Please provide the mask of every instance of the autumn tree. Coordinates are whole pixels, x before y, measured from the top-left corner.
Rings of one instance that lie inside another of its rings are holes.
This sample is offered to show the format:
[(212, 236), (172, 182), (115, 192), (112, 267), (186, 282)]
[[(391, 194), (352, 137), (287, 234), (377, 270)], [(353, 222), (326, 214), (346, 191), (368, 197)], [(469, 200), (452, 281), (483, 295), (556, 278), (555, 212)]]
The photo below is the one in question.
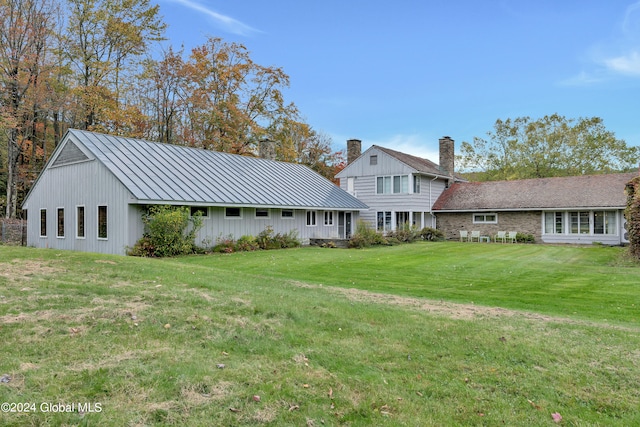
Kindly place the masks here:
[(120, 127), (131, 125), (131, 119), (126, 118), (132, 113), (128, 109), (132, 105), (121, 102), (125, 98), (122, 93), (123, 73), (130, 72), (137, 64), (134, 60), (139, 59), (147, 50), (151, 42), (161, 40), (166, 26), (159, 16), (159, 6), (150, 4), (149, 0), (67, 0), (71, 9), (64, 46), (64, 52), (76, 76), (75, 96), (77, 101), (77, 114), (73, 119), (73, 126), (85, 129), (94, 129), (119, 133), (130, 133), (121, 131)]
[(35, 123), (40, 112), (38, 89), (46, 55), (51, 28), (51, 21), (54, 8), (50, 0), (0, 0), (0, 84), (2, 88), (0, 95), (1, 114), (0, 119), (0, 127), (5, 133), (7, 149), (6, 217), (15, 217), (18, 203), (19, 159), (27, 147), (34, 144)]
[(487, 132), (488, 139), (475, 137), (473, 143), (463, 142), (458, 160), (462, 170), (474, 171), (480, 180), (506, 180), (619, 172), (634, 168), (637, 163), (639, 152), (638, 147), (630, 147), (622, 140), (616, 138), (613, 132), (607, 130), (599, 117), (571, 119), (555, 114), (535, 120), (525, 117), (496, 121), (493, 132)]

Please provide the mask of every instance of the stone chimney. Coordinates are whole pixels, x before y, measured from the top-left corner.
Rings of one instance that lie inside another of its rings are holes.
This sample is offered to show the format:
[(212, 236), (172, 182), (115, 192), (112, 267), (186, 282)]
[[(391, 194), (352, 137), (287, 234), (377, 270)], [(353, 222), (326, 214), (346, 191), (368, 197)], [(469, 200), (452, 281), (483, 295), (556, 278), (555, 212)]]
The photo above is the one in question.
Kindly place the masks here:
[(259, 142), (259, 157), (269, 160), (276, 160), (276, 151), (275, 142), (269, 139), (270, 138), (265, 138)]
[(351, 163), (361, 155), (361, 140), (357, 139), (348, 139), (347, 142), (347, 164)]
[(447, 187), (453, 183), (455, 154), (454, 147), (454, 140), (447, 136), (443, 136), (439, 141), (439, 166), (442, 173), (446, 176), (450, 177), (448, 182)]

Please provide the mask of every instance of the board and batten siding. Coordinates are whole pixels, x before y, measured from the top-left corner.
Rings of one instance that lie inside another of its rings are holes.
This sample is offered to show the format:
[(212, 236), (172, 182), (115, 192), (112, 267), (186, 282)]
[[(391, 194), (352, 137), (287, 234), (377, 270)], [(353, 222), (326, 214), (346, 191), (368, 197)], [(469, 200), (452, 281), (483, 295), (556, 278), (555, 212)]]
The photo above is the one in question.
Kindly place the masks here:
[[(127, 222), (131, 194), (113, 175), (104, 165), (94, 159), (82, 162), (47, 168), (29, 196), (26, 207), (28, 222), (27, 244), (34, 247), (73, 250), (113, 254), (125, 254), (127, 246), (132, 246), (136, 239), (129, 232)], [(98, 239), (98, 206), (107, 206), (107, 239)], [(84, 206), (85, 218), (85, 237), (77, 238), (77, 206)], [(58, 208), (64, 208), (64, 237), (57, 237), (57, 212)], [(40, 237), (40, 209), (47, 209), (47, 237)]]

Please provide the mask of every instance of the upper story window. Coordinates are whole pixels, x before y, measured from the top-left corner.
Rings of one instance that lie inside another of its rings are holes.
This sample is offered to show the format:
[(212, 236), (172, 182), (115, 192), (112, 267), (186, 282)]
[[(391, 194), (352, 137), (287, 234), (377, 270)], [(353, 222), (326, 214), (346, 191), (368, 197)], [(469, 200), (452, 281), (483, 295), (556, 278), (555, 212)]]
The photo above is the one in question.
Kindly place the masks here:
[(370, 165), (377, 165), (378, 161), (378, 156), (376, 155), (371, 155), (370, 158)]
[(377, 177), (376, 186), (376, 194), (405, 194), (409, 193), (409, 175), (396, 175), (394, 176), (385, 176)]
[(420, 175), (414, 175), (413, 178), (413, 193), (418, 194), (420, 193), (420, 189), (421, 179)]

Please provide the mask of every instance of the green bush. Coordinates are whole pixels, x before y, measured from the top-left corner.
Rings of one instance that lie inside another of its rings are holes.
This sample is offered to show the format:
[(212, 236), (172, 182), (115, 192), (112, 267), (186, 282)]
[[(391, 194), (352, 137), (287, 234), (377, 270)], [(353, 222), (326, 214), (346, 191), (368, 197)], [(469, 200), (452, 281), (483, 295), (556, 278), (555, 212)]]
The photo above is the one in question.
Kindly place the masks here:
[(516, 241), (519, 243), (535, 243), (535, 237), (531, 234), (517, 233), (516, 236)]
[(444, 233), (440, 230), (434, 228), (428, 227), (424, 227), (419, 233), (421, 237), (423, 240), (432, 241), (441, 241), (445, 240)]
[(202, 220), (200, 212), (190, 217), (190, 209), (185, 207), (157, 205), (150, 207), (147, 213), (143, 214), (142, 220), (145, 225), (145, 232), (142, 238), (128, 251), (128, 255), (139, 256), (162, 257), (196, 253), (195, 236), (202, 225)]
[(284, 234), (280, 233), (274, 234), (273, 226), (268, 226), (261, 232), (260, 232), (256, 238), (257, 243), (260, 249), (266, 250), (288, 248), (292, 248), (301, 246), (301, 242), (298, 238), (298, 234), (297, 230), (292, 230), (289, 232)]
[(254, 251), (260, 249), (257, 239), (253, 236), (241, 236), (237, 241), (235, 246), (237, 251)]
[(358, 220), (356, 227), (356, 231), (349, 240), (348, 248), (362, 248), (377, 245), (385, 245), (389, 243), (383, 235), (372, 228), (363, 220)]
[(236, 245), (231, 235), (225, 237), (220, 237), (216, 239), (216, 245), (212, 249), (213, 252), (224, 253), (232, 253), (236, 251)]

